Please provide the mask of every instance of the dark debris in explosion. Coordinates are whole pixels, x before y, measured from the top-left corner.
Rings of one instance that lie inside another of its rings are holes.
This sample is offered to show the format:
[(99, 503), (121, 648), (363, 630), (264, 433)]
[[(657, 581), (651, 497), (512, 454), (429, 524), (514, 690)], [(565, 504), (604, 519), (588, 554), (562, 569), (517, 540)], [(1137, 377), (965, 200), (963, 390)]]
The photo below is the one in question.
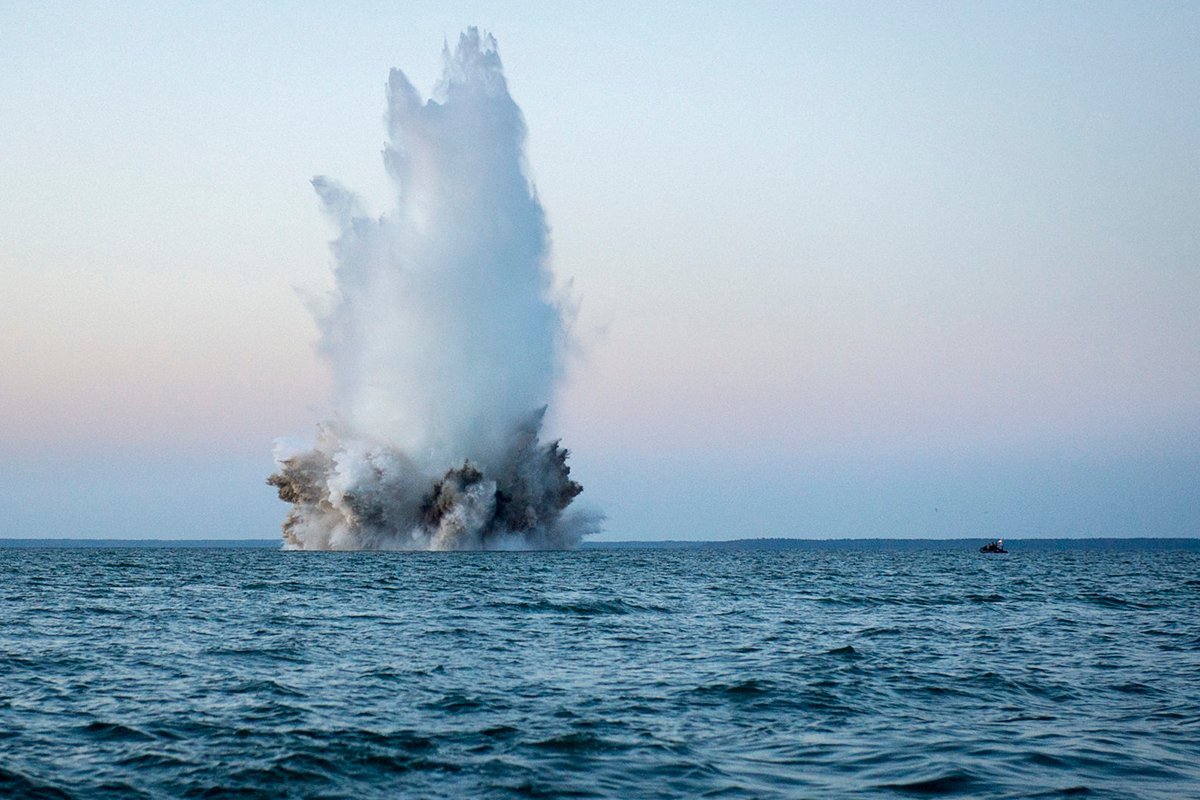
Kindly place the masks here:
[[(439, 549), (471, 549), (514, 546), (557, 547), (573, 545), (580, 534), (562, 522), (563, 511), (584, 489), (570, 477), (569, 453), (557, 440), (543, 444), (537, 439), (544, 408), (517, 431), (495, 470), (466, 460), (437, 479), (421, 474), (403, 454), (389, 447), (379, 447), (367, 454), (366, 466), (347, 486), (339, 470), (339, 457), (346, 451), (333, 435), (326, 437), (322, 446), (281, 461), (279, 470), (266, 480), (278, 489), (280, 499), (293, 505), (283, 527), (285, 542), (298, 548), (325, 547), (404, 549), (432, 547)], [(338, 539), (314, 541), (313, 531), (334, 531)]]

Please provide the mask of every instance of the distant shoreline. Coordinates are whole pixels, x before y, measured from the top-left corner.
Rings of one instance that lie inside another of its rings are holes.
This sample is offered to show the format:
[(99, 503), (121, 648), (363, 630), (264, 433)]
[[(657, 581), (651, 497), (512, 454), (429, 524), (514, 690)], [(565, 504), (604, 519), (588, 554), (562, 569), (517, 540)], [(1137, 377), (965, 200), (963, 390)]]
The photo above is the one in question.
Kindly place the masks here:
[[(662, 540), (584, 541), (581, 550), (669, 550), (690, 549), (763, 551), (787, 550), (889, 552), (920, 551), (958, 551), (976, 548), (988, 539), (979, 537), (944, 539), (878, 538), (807, 539), (791, 538), (756, 538), (706, 541)], [(280, 549), (280, 539), (154, 539), (0, 538), (0, 549), (107, 549), (130, 548), (153, 549)], [(1011, 552), (1082, 551), (1200, 551), (1200, 537), (1106, 537), (1084, 538), (1037, 538), (1023, 539), (1006, 537), (1005, 542)]]
[[(960, 537), (945, 539), (882, 538), (803, 539), (795, 538), (762, 538), (696, 542), (677, 540), (651, 541), (583, 542), (583, 549), (681, 549), (698, 548), (720, 550), (742, 550), (765, 551), (788, 550), (827, 551), (919, 551), (923, 550), (954, 551), (977, 548), (988, 541), (989, 537)], [(1200, 537), (1101, 537), (1079, 538), (1028, 538), (1004, 537), (1005, 546), (1012, 552), (1065, 550), (1108, 551), (1200, 551)]]

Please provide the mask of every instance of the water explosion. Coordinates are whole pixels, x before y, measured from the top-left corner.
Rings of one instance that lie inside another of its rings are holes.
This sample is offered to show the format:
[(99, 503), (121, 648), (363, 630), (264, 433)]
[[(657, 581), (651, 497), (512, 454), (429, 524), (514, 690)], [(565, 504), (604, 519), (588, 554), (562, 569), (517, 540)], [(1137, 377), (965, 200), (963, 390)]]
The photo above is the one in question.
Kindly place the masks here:
[(469, 28), (452, 52), (444, 49), (444, 72), (432, 98), (424, 102), (401, 70), (389, 73), (385, 165), (398, 190), (395, 209), (375, 219), (367, 215), (356, 195), (322, 175), (311, 182), (341, 233), (333, 242), (335, 285), (327, 308), (318, 314), (322, 352), (333, 367), (338, 419), (321, 425), (312, 449), (297, 451), (276, 444), (277, 471), (267, 480), (292, 507), (282, 527), (285, 547), (300, 549), (468, 549), (569, 547), (597, 526), (595, 516), (565, 510), (583, 488), (570, 478), (566, 452), (556, 441), (540, 442), (541, 421), (558, 375), (567, 335), (562, 306), (553, 299), (545, 215), (524, 171), (524, 116), (509, 94), (494, 39)]

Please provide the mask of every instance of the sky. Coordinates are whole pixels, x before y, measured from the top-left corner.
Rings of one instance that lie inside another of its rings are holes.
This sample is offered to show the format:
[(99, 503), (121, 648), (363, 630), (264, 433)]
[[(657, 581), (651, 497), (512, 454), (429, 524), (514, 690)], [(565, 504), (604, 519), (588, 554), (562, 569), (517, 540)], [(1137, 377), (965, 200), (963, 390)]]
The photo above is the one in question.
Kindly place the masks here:
[(602, 538), (1200, 536), (1200, 6), (1190, 3), (195, 3), (52, 4), (3, 2), (0, 16), (0, 537), (273, 538), (287, 509), (266, 483), (275, 437), (306, 437), (330, 411), (330, 379), (306, 302), (330, 288), (330, 229), (308, 180), (326, 173), (361, 191), (377, 213), (392, 205), (382, 161), (384, 89), (390, 67), (399, 67), (427, 94), (439, 74), (442, 43), (474, 24), (496, 35), (513, 97), (526, 114), (529, 172), (550, 221), (555, 276), (575, 300), (575, 345), (547, 424), (568, 448), (587, 503), (608, 517)]

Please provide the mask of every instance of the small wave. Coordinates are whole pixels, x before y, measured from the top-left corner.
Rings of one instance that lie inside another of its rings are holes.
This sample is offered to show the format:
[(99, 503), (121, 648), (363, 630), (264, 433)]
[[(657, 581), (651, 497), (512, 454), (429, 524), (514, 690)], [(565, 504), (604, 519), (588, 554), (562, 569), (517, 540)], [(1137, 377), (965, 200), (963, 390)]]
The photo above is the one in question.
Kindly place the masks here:
[(895, 627), (868, 627), (858, 632), (858, 635), (868, 638), (872, 638), (882, 636), (893, 636), (905, 633), (905, 631)]
[(459, 713), (474, 712), (490, 708), (492, 705), (477, 696), (455, 692), (451, 692), (435, 700), (422, 704), (423, 708), (453, 713)]
[(44, 666), (43, 662), (23, 656), (7, 654), (0, 658), (0, 667), (31, 669), (35, 669)]
[(1162, 694), (1161, 690), (1153, 686), (1135, 681), (1119, 684), (1112, 687), (1114, 691), (1124, 694), (1145, 695), (1155, 695)]
[(358, 679), (370, 680), (393, 681), (416, 675), (424, 675), (428, 673), (417, 670), (405, 671), (391, 667), (379, 667), (361, 671), (358, 675)]
[(462, 770), (459, 765), (448, 762), (432, 760), (400, 753), (374, 753), (361, 757), (361, 762), (364, 766), (374, 769), (397, 774), (421, 770), (427, 771), (456, 772)]
[(291, 753), (274, 761), (274, 768), (289, 771), (292, 775), (314, 778), (322, 778), (332, 773), (336, 773), (339, 767), (337, 762), (319, 753), (309, 752), (301, 752)]
[(328, 778), (324, 774), (310, 772), (276, 764), (269, 766), (253, 766), (231, 771), (223, 783), (206, 788), (198, 792), (188, 792), (192, 796), (207, 798), (241, 797), (264, 798), (278, 796), (273, 787), (281, 784), (294, 788), (307, 784), (319, 784), (327, 782)]
[(97, 739), (108, 741), (151, 741), (155, 738), (150, 734), (136, 728), (119, 723), (95, 720), (83, 727), (83, 732)]
[(108, 797), (133, 798), (150, 798), (152, 795), (125, 782), (117, 782), (102, 783), (95, 790), (96, 795)]
[(1054, 721), (1058, 718), (1053, 715), (1045, 715), (1031, 714), (1029, 715), (1018, 715), (999, 719), (998, 722), (1008, 724), (1020, 722), (1039, 722)]
[(1176, 631), (1171, 631), (1155, 627), (1141, 629), (1141, 633), (1148, 636), (1159, 636), (1177, 638), (1187, 637), (1185, 633)]
[(259, 679), (243, 681), (229, 687), (227, 691), (232, 694), (261, 694), (291, 697), (303, 697), (304, 693), (270, 678)]
[(87, 615), (105, 616), (109, 615), (118, 616), (124, 616), (129, 615), (129, 611), (125, 609), (102, 605), (95, 605), (80, 609)]
[(519, 729), (510, 725), (499, 725), (486, 728), (480, 731), (481, 734), (490, 738), (508, 738), (515, 734), (519, 733)]
[(19, 772), (8, 769), (0, 764), (0, 796), (7, 797), (21, 797), (38, 798), (38, 800), (70, 800), (71, 795), (53, 785), (38, 781)]
[(349, 751), (359, 751), (365, 748), (401, 748), (412, 751), (424, 751), (436, 747), (432, 739), (408, 730), (382, 731), (368, 729), (348, 728), (323, 729), (317, 728), (300, 728), (292, 730), (289, 734), (310, 743), (318, 744), (327, 749), (334, 746)]
[(1032, 752), (1025, 757), (1030, 763), (1041, 766), (1060, 769), (1070, 766), (1067, 760), (1053, 754), (1041, 752)]
[(861, 654), (851, 645), (844, 645), (846, 646), (835, 648), (830, 650), (825, 654), (837, 656), (848, 659), (852, 659), (861, 658)]
[(877, 788), (888, 789), (914, 795), (946, 795), (965, 791), (972, 788), (976, 782), (975, 777), (963, 772), (951, 772), (937, 777), (905, 783), (896, 783), (882, 784)]
[(249, 647), (213, 647), (205, 649), (204, 654), (222, 657), (242, 658), (257, 661), (277, 661), (295, 663), (303, 663), (307, 660), (298, 652), (298, 648), (286, 645), (274, 647), (270, 646)]
[(814, 598), (814, 602), (819, 605), (826, 606), (871, 606), (880, 604), (880, 601), (874, 598), (864, 597), (836, 597), (829, 596)]
[(1099, 593), (1084, 593), (1080, 595), (1080, 599), (1090, 604), (1104, 608), (1149, 610), (1155, 608), (1157, 605), (1129, 600), (1114, 595)]
[(774, 691), (775, 687), (770, 683), (755, 679), (749, 679), (731, 683), (718, 683), (697, 687), (693, 692), (703, 695), (723, 695), (738, 698), (753, 697), (768, 694)]
[(1086, 795), (1092, 793), (1088, 786), (1078, 785), (1077, 786), (1067, 787), (1059, 789), (1054, 789), (1030, 795), (1031, 798), (1073, 797)]
[(116, 762), (119, 766), (133, 768), (138, 770), (171, 769), (192, 766), (190, 762), (170, 754), (161, 752), (146, 752), (142, 751), (122, 757)]
[(974, 689), (968, 690), (947, 684), (931, 683), (915, 683), (898, 687), (898, 692), (902, 694), (919, 696), (926, 695), (937, 697), (966, 697), (977, 698), (978, 694)]
[(653, 612), (664, 613), (669, 610), (660, 606), (643, 605), (619, 599), (599, 600), (586, 600), (567, 602), (558, 602), (544, 598), (531, 602), (508, 603), (508, 607), (521, 611), (540, 613), (553, 613), (583, 616), (622, 615), (640, 612)]
[(625, 749), (619, 744), (587, 732), (576, 731), (551, 737), (534, 743), (533, 746), (544, 749), (570, 753), (582, 753)]

